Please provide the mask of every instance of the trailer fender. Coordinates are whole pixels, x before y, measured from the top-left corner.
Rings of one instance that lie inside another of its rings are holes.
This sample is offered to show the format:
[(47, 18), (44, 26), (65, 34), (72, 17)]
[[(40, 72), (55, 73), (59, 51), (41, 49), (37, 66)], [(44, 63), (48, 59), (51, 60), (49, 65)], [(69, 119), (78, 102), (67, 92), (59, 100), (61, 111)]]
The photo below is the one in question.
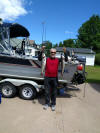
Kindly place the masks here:
[(20, 86), (25, 84), (29, 84), (33, 86), (36, 90), (38, 92), (41, 90), (39, 89), (43, 86), (37, 84), (35, 81), (28, 80), (14, 79), (7, 78), (2, 80), (1, 79), (0, 84), (1, 84), (5, 82), (9, 82), (13, 84), (15, 86)]

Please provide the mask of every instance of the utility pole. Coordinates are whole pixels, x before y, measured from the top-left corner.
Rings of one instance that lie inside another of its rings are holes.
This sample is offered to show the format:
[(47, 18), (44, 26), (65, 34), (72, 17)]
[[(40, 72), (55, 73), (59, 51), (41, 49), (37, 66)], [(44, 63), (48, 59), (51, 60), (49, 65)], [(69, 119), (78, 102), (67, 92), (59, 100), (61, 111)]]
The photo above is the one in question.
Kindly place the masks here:
[(46, 25), (45, 27), (45, 42), (46, 40)]
[(44, 30), (45, 26), (44, 28), (45, 22), (42, 22), (42, 29), (43, 27), (42, 34), (42, 45), (44, 40), (45, 28)]

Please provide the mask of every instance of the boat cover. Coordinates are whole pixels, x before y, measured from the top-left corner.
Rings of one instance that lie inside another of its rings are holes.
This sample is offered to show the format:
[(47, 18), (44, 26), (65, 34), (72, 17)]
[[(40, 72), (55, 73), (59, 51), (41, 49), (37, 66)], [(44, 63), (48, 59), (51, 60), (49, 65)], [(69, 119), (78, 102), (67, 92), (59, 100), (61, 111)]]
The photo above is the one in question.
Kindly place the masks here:
[[(17, 23), (2, 23), (4, 24), (0, 24), (0, 29), (4, 28), (9, 28), (10, 30), (10, 38), (21, 37), (26, 37), (30, 36), (30, 34), (28, 30), (23, 26)], [(2, 30), (0, 30), (0, 31), (1, 31)]]

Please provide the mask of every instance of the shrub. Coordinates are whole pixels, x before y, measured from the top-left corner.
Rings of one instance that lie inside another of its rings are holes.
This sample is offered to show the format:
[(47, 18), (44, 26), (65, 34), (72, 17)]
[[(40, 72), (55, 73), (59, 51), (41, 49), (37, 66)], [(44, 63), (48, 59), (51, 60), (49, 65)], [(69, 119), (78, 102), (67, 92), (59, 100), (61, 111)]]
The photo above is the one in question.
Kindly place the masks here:
[(97, 55), (96, 53), (95, 59), (95, 63), (96, 65), (100, 65), (100, 53), (98, 53)]

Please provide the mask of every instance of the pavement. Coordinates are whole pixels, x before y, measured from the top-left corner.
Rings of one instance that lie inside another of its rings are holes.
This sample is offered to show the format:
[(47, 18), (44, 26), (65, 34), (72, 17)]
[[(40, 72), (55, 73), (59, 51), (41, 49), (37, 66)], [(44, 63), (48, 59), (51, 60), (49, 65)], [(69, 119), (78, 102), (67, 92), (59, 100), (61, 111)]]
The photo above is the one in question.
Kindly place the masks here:
[(62, 95), (58, 96), (57, 99), (56, 111), (51, 111), (51, 108), (48, 108), (48, 110), (43, 110), (44, 98), (42, 95), (35, 99), (36, 100), (31, 100), (29, 101), (21, 99), (17, 96), (14, 98), (10, 99), (2, 98), (2, 104), (0, 104), (0, 133), (100, 133), (100, 84), (81, 84), (83, 85), (73, 86), (68, 86), (68, 90)]

